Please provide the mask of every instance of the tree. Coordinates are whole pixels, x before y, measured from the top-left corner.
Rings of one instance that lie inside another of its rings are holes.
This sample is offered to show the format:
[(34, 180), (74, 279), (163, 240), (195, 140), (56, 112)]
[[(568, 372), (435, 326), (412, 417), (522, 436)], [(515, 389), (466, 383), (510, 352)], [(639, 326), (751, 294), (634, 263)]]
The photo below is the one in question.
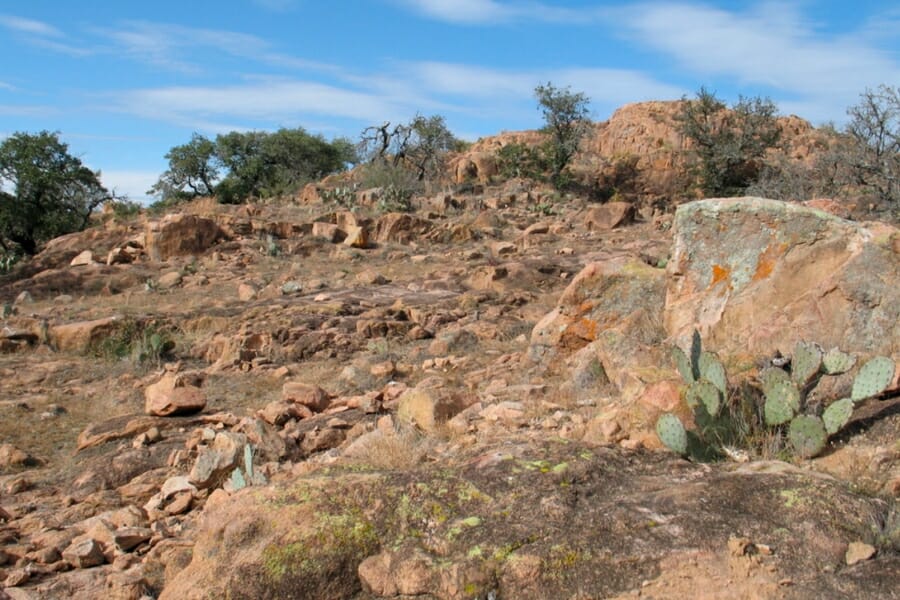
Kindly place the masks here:
[(764, 165), (764, 158), (768, 149), (776, 145), (781, 133), (777, 120), (777, 107), (771, 100), (757, 97), (751, 98), (740, 97), (738, 102), (730, 109), (711, 92), (702, 87), (694, 100), (683, 97), (682, 110), (676, 117), (680, 132), (691, 141), (693, 158), (691, 168), (696, 174), (700, 188), (707, 196), (714, 197), (739, 195), (751, 184), (756, 181)]
[(82, 230), (88, 225), (92, 212), (104, 202), (115, 198), (99, 181), (99, 172), (95, 172), (83, 165), (80, 159), (69, 154), (67, 145), (59, 140), (59, 134), (43, 131), (37, 134), (18, 132), (9, 137), (0, 144), (0, 187), (10, 191), (0, 191), (0, 247), (9, 252), (13, 243), (28, 255), (35, 255), (39, 243), (64, 234)]
[(563, 173), (578, 150), (581, 141), (589, 131), (590, 122), (588, 105), (590, 100), (584, 93), (573, 93), (569, 87), (562, 89), (554, 87), (549, 81), (546, 85), (538, 85), (534, 91), (539, 107), (543, 114), (545, 122), (545, 130), (550, 137), (546, 152), (551, 167), (553, 183), (560, 185), (563, 181)]
[(173, 147), (165, 156), (169, 163), (169, 169), (163, 173), (148, 193), (160, 196), (163, 201), (192, 199), (196, 197), (212, 195), (215, 191), (215, 183), (218, 178), (220, 165), (216, 155), (216, 146), (213, 141), (195, 132), (189, 143)]
[(860, 97), (860, 102), (847, 110), (850, 120), (844, 131), (852, 141), (852, 148), (846, 158), (854, 183), (868, 191), (878, 203), (888, 206), (900, 206), (900, 88), (883, 85), (876, 90), (867, 89)]
[(215, 144), (217, 158), (228, 172), (217, 187), (217, 194), (221, 202), (230, 203), (240, 202), (251, 197), (270, 197), (294, 192), (306, 183), (346, 169), (347, 164), (356, 161), (356, 156), (352, 145), (347, 139), (339, 138), (329, 142), (320, 136), (310, 134), (302, 128), (290, 129), (281, 129), (274, 133), (258, 132), (233, 132), (217, 136)]
[(437, 115), (426, 117), (417, 114), (409, 123), (395, 125), (392, 129), (390, 121), (378, 126), (367, 127), (361, 134), (360, 153), (367, 157), (371, 165), (378, 162), (410, 170), (419, 182), (438, 178), (443, 171), (444, 163), (447, 153), (459, 147), (460, 142), (452, 133), (447, 126), (443, 116)]

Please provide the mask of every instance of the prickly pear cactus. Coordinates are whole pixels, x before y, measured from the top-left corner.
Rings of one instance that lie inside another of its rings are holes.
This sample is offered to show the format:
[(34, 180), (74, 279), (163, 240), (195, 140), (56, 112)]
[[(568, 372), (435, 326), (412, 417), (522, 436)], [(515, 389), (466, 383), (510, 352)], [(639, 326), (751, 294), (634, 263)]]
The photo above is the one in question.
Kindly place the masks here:
[(799, 410), (800, 406), (800, 392), (794, 383), (781, 381), (772, 384), (765, 392), (766, 399), (764, 409), (764, 415), (767, 425), (772, 426), (780, 425), (787, 422), (795, 416)]
[(699, 369), (701, 379), (711, 382), (723, 395), (727, 394), (727, 380), (724, 367), (721, 362), (715, 354), (711, 352), (702, 352), (699, 358)]
[(799, 415), (792, 420), (789, 428), (788, 437), (796, 455), (805, 458), (812, 458), (824, 450), (827, 439), (827, 434), (824, 423), (819, 417), (808, 415)]
[(690, 360), (682, 349), (676, 346), (672, 350), (672, 355), (677, 369), (685, 382), (689, 384), (695, 381), (693, 370)]
[(878, 395), (891, 383), (895, 370), (895, 364), (890, 358), (879, 356), (870, 360), (862, 366), (854, 381), (851, 396), (854, 402)]
[(767, 398), (774, 389), (782, 385), (791, 385), (791, 381), (790, 376), (787, 372), (780, 368), (774, 367), (770, 367), (763, 370), (760, 374), (760, 379), (762, 383), (762, 391)]
[(688, 446), (687, 434), (682, 423), (678, 417), (670, 413), (665, 413), (659, 417), (656, 426), (656, 432), (661, 442), (667, 447), (673, 451), (681, 455), (686, 455)]
[(689, 386), (685, 398), (686, 402), (690, 408), (695, 409), (699, 406), (702, 405), (710, 417), (717, 417), (722, 407), (721, 394), (717, 387), (709, 381), (703, 380), (699, 380)]
[(819, 371), (822, 365), (823, 358), (823, 354), (820, 348), (815, 344), (801, 341), (796, 344), (791, 362), (792, 369), (791, 378), (800, 388), (806, 386)]
[(825, 373), (831, 375), (836, 375), (844, 373), (851, 369), (855, 363), (855, 357), (850, 354), (846, 353), (836, 347), (831, 349), (824, 355), (822, 367)]
[(829, 435), (834, 434), (841, 430), (848, 422), (853, 410), (853, 402), (851, 398), (844, 398), (833, 403), (827, 407), (822, 416), (826, 431)]

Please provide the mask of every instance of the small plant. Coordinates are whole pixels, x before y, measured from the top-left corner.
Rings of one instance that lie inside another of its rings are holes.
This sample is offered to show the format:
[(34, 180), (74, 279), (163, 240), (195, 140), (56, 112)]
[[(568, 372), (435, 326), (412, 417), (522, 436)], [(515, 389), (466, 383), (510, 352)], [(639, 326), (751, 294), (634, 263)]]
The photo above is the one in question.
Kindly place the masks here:
[[(829, 437), (839, 432), (848, 424), (856, 404), (881, 394), (891, 382), (895, 369), (894, 361), (885, 357), (875, 357), (861, 367), (854, 381), (851, 396), (833, 401), (819, 415), (816, 407), (807, 402), (807, 395), (816, 385), (822, 375), (834, 375), (846, 372), (856, 363), (853, 357), (835, 348), (826, 353), (816, 344), (801, 341), (795, 347), (788, 370), (778, 367), (765, 368), (760, 374), (760, 386), (763, 402), (761, 408), (758, 401), (744, 402), (731, 402), (724, 367), (714, 354), (702, 350), (699, 333), (695, 330), (689, 354), (677, 347), (672, 350), (675, 366), (686, 383), (685, 401), (693, 413), (696, 431), (687, 431), (678, 417), (669, 413), (663, 414), (657, 422), (656, 431), (661, 442), (676, 453), (698, 460), (714, 459), (733, 454), (731, 445), (754, 446), (756, 440), (786, 439), (795, 456), (811, 458), (824, 451)], [(746, 394), (732, 394), (737, 400), (748, 400)]]
[(239, 467), (235, 468), (231, 475), (230, 482), (232, 491), (237, 491), (251, 485), (265, 485), (268, 483), (264, 475), (260, 472), (254, 469), (253, 460), (253, 448), (251, 444), (246, 444), (243, 449), (243, 459), (244, 465), (243, 470)]
[(270, 233), (266, 233), (263, 245), (260, 249), (260, 252), (270, 257), (276, 257), (281, 254), (281, 250), (274, 236)]
[(357, 192), (360, 184), (355, 184), (348, 186), (340, 186), (333, 188), (327, 188), (320, 191), (319, 195), (325, 203), (335, 205), (342, 208), (351, 210), (356, 208), (357, 204)]
[(413, 192), (409, 189), (391, 184), (384, 188), (378, 202), (378, 209), (383, 212), (411, 212), (413, 209), (412, 201)]

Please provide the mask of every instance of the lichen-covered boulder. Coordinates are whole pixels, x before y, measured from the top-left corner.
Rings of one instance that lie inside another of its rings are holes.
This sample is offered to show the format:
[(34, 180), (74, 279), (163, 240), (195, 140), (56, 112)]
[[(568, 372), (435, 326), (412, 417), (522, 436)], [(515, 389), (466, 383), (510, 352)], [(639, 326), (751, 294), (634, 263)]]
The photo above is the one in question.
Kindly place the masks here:
[(700, 331), (705, 343), (722, 354), (760, 356), (779, 350), (788, 352), (798, 340), (813, 340), (827, 347), (838, 346), (851, 353), (900, 355), (900, 231), (884, 223), (855, 223), (806, 206), (765, 199), (751, 197), (731, 199), (709, 199), (681, 205), (675, 215), (673, 256), (669, 262), (664, 323), (670, 338), (685, 348), (695, 327)]

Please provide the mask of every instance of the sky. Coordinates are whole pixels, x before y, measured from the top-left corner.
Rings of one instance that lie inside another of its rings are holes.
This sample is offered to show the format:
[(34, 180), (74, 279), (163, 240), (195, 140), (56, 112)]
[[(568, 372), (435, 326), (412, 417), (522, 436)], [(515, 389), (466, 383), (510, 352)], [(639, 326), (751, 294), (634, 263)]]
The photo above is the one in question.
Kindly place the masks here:
[(900, 85), (900, 6), (890, 1), (692, 1), (602, 2), (583, 0), (197, 0), (133, 2), (118, 0), (0, 0), (0, 140), (15, 132), (58, 131), (73, 153), (101, 174), (105, 186), (145, 203), (146, 191), (166, 168), (165, 153), (197, 132), (212, 137), (222, 132), (302, 127), (312, 133), (356, 139), (366, 126), (440, 114), (458, 137), (470, 140), (504, 131), (539, 128), (543, 122), (532, 95), (536, 85), (548, 82), (588, 95), (593, 119), (603, 121), (625, 103), (692, 96), (702, 85), (730, 103), (740, 95), (770, 97), (784, 114), (796, 114), (816, 124), (846, 121), (846, 108), (858, 101), (860, 92), (881, 84)]

